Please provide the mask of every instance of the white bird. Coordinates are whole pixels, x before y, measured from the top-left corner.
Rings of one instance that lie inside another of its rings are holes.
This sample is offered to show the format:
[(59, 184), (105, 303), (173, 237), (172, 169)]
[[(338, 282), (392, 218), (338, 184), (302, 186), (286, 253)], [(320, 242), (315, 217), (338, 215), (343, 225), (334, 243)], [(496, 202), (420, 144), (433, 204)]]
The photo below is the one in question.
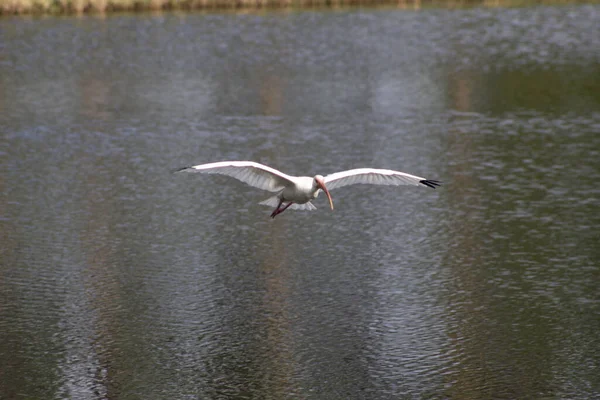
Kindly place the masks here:
[(317, 208), (310, 202), (323, 190), (328, 198), (331, 210), (335, 209), (329, 190), (353, 184), (397, 185), (405, 185), (426, 186), (434, 189), (441, 184), (438, 180), (430, 180), (398, 171), (383, 169), (362, 168), (338, 172), (325, 176), (317, 175), (313, 177), (302, 176), (298, 177), (289, 175), (265, 165), (250, 161), (224, 161), (181, 168), (175, 172), (194, 172), (212, 174), (221, 174), (233, 177), (251, 186), (268, 191), (278, 193), (259, 204), (270, 206), (277, 206), (270, 216), (273, 218), (288, 208), (300, 210), (313, 210)]

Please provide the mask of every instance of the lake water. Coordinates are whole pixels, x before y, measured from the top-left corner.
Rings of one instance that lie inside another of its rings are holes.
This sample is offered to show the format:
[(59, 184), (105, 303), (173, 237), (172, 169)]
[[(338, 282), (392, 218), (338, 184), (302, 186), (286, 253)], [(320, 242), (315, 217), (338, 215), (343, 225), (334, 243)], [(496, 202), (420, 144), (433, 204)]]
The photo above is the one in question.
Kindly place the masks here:
[[(176, 14), (0, 19), (0, 399), (591, 399), (600, 397), (600, 10), (597, 4), (502, 9), (350, 10), (249, 14)], [(222, 160), (255, 160), (296, 175), (315, 175), (364, 166), (396, 169), (445, 182), (441, 188), (351, 186), (333, 191), (334, 212), (321, 195), (313, 212), (287, 211), (271, 221), (270, 209), (257, 204), (269, 195), (228, 177), (172, 174), (177, 167)]]

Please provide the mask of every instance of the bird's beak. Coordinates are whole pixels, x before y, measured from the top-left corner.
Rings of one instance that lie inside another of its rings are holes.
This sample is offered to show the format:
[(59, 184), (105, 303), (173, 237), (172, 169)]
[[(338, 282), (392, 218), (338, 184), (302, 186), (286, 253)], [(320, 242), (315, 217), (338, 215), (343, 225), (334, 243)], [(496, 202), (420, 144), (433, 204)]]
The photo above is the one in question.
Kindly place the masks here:
[(321, 179), (317, 180), (317, 184), (318, 183), (320, 188), (324, 191), (328, 198), (330, 205), (331, 210), (335, 210), (334, 209), (332, 198), (328, 190), (325, 185), (324, 181)]

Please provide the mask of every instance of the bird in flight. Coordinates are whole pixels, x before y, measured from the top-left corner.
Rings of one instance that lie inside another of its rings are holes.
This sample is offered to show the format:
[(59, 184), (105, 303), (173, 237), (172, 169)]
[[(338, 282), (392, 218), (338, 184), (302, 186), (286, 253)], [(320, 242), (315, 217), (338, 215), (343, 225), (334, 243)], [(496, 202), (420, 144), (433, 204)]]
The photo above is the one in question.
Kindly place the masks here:
[(326, 194), (332, 211), (334, 208), (332, 198), (329, 191), (348, 185), (359, 184), (389, 185), (396, 186), (403, 185), (426, 186), (434, 189), (442, 183), (398, 171), (383, 169), (362, 168), (343, 171), (324, 176), (318, 175), (313, 177), (303, 176), (292, 176), (265, 165), (250, 161), (223, 161), (181, 168), (175, 172), (190, 172), (226, 175), (237, 179), (251, 186), (271, 192), (276, 194), (259, 204), (276, 207), (270, 216), (274, 218), (289, 208), (299, 210), (313, 210), (317, 208), (310, 202), (317, 197), (321, 190)]

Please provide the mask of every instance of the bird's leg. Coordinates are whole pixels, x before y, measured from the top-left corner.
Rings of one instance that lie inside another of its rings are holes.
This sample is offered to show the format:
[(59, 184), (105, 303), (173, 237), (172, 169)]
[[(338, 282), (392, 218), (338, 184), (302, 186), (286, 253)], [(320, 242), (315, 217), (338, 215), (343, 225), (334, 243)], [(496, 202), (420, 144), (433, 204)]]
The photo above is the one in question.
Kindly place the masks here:
[(279, 203), (275, 210), (274, 210), (270, 216), (272, 218), (276, 218), (274, 217), (280, 213), (279, 209), (281, 206), (283, 202), (283, 199), (280, 199)]
[(274, 217), (283, 212), (289, 207), (294, 203), (292, 202), (288, 203), (286, 206), (281, 209), (279, 209), (279, 208), (283, 202), (284, 201), (280, 201), (280, 203), (275, 211), (271, 214), (271, 218), (276, 218)]
[(287, 204), (284, 208), (279, 211), (279, 213), (282, 213), (283, 212), (294, 203), (292, 202), (291, 202)]

